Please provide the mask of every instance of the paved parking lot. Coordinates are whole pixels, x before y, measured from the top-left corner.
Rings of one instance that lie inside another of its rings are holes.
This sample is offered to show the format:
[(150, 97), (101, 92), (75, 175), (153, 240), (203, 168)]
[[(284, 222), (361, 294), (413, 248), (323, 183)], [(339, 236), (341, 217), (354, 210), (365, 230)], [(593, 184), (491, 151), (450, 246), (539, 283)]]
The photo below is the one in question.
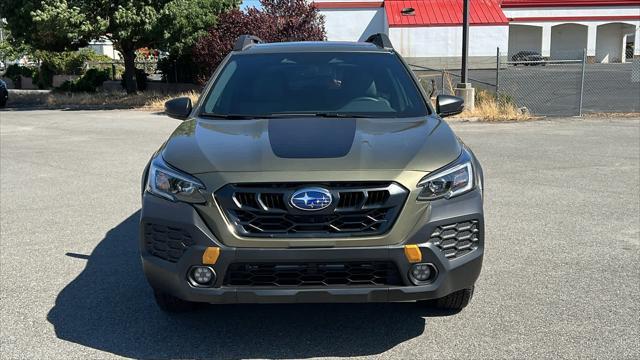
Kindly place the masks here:
[(178, 123), (161, 115), (135, 111), (0, 111), (0, 306), (0, 358), (209, 358), (213, 359), (242, 358), (365, 357), (415, 359), (584, 358), (635, 359), (640, 357), (637, 341), (640, 336), (640, 128), (639, 119), (562, 119), (506, 124), (454, 123), (454, 127), (484, 164), (486, 182), (486, 259), (473, 303), (458, 315), (437, 313), (413, 304), (247, 305), (212, 306), (194, 314), (167, 316), (156, 308), (142, 274), (137, 253), (136, 227), (139, 205), (139, 176), (148, 158)]

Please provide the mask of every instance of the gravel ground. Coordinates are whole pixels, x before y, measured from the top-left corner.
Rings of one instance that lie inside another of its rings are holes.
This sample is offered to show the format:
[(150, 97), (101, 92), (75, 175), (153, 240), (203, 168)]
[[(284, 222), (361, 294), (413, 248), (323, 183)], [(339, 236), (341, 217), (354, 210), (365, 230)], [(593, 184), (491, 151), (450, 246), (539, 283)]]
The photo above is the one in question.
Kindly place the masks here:
[(504, 124), (453, 123), (457, 132), (474, 150), (484, 165), (486, 184), (486, 257), (473, 304), (456, 315), (437, 313), (413, 304), (247, 305), (212, 306), (197, 313), (168, 317), (156, 308), (142, 274), (137, 253), (136, 222), (139, 206), (139, 177), (148, 158), (178, 123), (173, 119), (138, 111), (0, 111), (0, 291), (0, 358), (116, 358), (273, 358), (358, 357), (415, 359), (584, 358), (638, 359), (640, 354), (636, 339), (640, 338), (640, 119), (560, 119)]

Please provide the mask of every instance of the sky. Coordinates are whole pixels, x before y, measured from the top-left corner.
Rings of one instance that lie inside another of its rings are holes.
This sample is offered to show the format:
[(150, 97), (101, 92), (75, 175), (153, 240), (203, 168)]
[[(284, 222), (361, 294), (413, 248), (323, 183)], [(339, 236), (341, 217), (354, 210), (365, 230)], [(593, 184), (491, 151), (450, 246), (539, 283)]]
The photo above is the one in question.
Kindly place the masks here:
[(243, 1), (240, 7), (241, 9), (245, 9), (248, 7), (259, 7), (260, 5), (259, 0), (243, 0)]

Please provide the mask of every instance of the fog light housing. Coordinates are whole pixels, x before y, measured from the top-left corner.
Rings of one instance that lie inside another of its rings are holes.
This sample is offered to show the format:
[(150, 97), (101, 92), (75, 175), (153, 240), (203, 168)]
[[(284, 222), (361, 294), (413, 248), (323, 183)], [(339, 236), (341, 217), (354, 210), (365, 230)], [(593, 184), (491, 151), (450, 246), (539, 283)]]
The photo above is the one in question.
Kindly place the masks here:
[(190, 269), (188, 278), (190, 283), (194, 286), (199, 287), (211, 287), (215, 282), (216, 278), (216, 274), (214, 270), (210, 267), (206, 266), (195, 266)]
[(437, 269), (433, 264), (429, 263), (416, 263), (411, 266), (409, 272), (409, 277), (411, 281), (414, 285), (423, 285), (429, 283), (433, 281), (437, 275)]

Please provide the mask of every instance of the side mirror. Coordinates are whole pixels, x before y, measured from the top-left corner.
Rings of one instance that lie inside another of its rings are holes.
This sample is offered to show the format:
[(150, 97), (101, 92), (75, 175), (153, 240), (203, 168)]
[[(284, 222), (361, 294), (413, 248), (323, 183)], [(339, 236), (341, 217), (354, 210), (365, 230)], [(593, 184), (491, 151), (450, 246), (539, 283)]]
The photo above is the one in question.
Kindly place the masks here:
[(438, 95), (436, 99), (436, 111), (439, 116), (444, 117), (450, 116), (458, 114), (462, 112), (464, 108), (464, 100), (459, 97), (448, 95)]
[(191, 99), (187, 97), (180, 97), (165, 102), (165, 113), (170, 117), (181, 120), (185, 120), (191, 113), (192, 107)]

